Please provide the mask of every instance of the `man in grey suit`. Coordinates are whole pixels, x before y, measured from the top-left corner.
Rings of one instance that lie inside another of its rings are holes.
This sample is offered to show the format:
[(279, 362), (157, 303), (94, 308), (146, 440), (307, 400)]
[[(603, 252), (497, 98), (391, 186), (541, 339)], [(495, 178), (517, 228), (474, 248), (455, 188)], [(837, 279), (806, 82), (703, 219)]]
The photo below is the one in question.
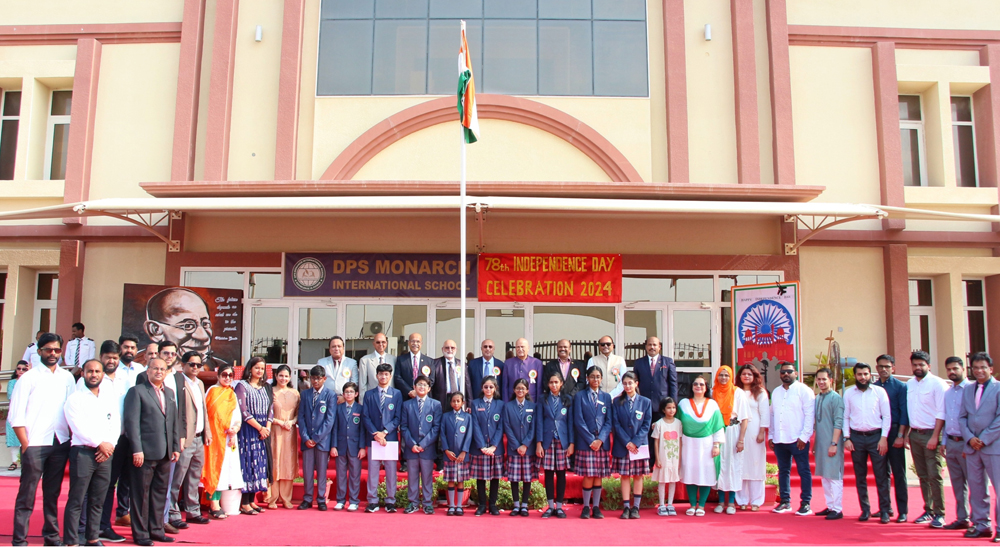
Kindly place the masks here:
[[(965, 446), (963, 451), (966, 457), (968, 473), (969, 498), (974, 526), (965, 532), (965, 538), (983, 538), (991, 536), (989, 511), (990, 503), (985, 476), (989, 477), (994, 489), (994, 496), (997, 495), (997, 482), (1000, 478), (1000, 438), (1000, 384), (992, 378), (992, 360), (986, 352), (974, 353), (970, 358), (976, 383), (963, 389), (963, 403), (959, 417)], [(1000, 505), (994, 518), (1000, 527)], [(992, 538), (994, 543), (1000, 543), (1000, 533)]]
[(180, 431), (174, 391), (163, 384), (168, 364), (163, 359), (153, 358), (147, 370), (148, 383), (138, 384), (127, 393), (125, 401), (125, 430), (132, 446), (134, 470), (131, 474), (131, 527), (135, 544), (142, 546), (152, 546), (154, 540), (161, 542), (172, 542), (173, 538), (165, 536), (163, 518), (169, 485), (170, 463), (178, 461), (180, 449)]
[(365, 393), (369, 390), (378, 387), (377, 368), (379, 364), (388, 364), (394, 373), (396, 357), (387, 351), (388, 343), (387, 336), (383, 333), (379, 333), (374, 336), (373, 343), (374, 351), (362, 357), (359, 363), (359, 391), (358, 400), (363, 401)]

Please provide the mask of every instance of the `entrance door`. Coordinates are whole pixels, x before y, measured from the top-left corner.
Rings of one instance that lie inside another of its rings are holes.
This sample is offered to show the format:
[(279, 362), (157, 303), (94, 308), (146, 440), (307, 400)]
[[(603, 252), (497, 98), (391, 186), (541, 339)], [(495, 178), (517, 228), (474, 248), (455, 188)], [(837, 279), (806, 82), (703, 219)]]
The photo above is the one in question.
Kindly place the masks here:
[(672, 306), (668, 308), (669, 317), (668, 334), (662, 350), (663, 354), (673, 358), (678, 369), (678, 396), (682, 398), (692, 396), (690, 387), (695, 377), (704, 376), (711, 386), (713, 372), (717, 366), (720, 336), (717, 309), (706, 309), (688, 304), (680, 306)]
[(271, 370), (282, 364), (289, 364), (289, 347), (291, 316), (292, 306), (288, 303), (270, 301), (265, 304), (250, 304), (244, 318), (245, 325), (244, 332), (249, 334), (245, 337), (244, 346), (244, 355), (248, 355), (248, 359), (255, 357), (262, 357)]
[(480, 346), (481, 341), (488, 339), (493, 340), (495, 357), (504, 360), (508, 348), (512, 351), (517, 338), (527, 337), (527, 324), (526, 311), (523, 307), (517, 308), (512, 305), (494, 304), (480, 304), (480, 330), (481, 336), (477, 337), (477, 345), (470, 349), (477, 357), (481, 355)]
[(322, 302), (295, 302), (293, 310), (293, 342), (290, 360), (294, 369), (307, 371), (321, 359), (329, 354), (329, 340), (338, 333), (338, 325), (340, 324), (339, 309), (336, 305), (328, 305)]

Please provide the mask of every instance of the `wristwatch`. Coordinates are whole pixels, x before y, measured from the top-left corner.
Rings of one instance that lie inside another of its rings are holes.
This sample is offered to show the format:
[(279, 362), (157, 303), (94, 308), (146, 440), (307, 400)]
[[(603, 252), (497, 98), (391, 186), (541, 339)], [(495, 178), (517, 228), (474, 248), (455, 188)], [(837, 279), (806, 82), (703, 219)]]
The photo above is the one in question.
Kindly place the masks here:
[[(839, 444), (835, 442), (832, 442), (830, 446), (835, 447)], [(846, 439), (844, 440), (848, 440), (850, 439)]]

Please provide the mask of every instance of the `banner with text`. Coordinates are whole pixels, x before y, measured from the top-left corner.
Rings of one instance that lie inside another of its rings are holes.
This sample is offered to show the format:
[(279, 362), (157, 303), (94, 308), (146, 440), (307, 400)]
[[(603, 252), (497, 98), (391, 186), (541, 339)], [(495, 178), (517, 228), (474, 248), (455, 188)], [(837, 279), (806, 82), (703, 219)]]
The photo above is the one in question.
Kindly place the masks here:
[[(460, 264), (457, 254), (391, 254), (369, 253), (285, 253), (283, 263), (284, 297), (383, 297), (460, 298)], [(467, 255), (467, 297), (476, 298), (477, 276), (475, 255)]]
[(617, 303), (622, 301), (622, 274), (621, 255), (606, 254), (596, 255), (572, 254), (480, 254), (479, 259), (479, 301), (486, 302), (510, 301), (529, 302), (606, 303)]

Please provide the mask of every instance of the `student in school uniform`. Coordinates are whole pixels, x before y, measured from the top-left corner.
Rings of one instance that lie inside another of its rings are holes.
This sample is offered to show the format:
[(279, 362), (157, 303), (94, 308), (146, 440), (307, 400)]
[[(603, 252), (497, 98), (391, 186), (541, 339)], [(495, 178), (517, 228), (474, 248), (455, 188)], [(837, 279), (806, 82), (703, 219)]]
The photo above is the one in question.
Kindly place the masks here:
[(448, 507), (447, 516), (464, 516), (463, 502), (464, 494), (464, 482), (470, 478), (471, 472), (469, 452), (473, 436), (473, 422), (471, 414), (464, 411), (465, 399), (461, 392), (453, 392), (450, 399), (450, 411), (443, 415), (440, 439), (444, 456), (444, 479), (447, 483), (448, 491)]
[[(496, 516), (500, 514), (497, 499), (500, 479), (503, 473), (503, 465), (505, 449), (503, 442), (503, 415), (504, 403), (499, 397), (497, 381), (493, 376), (485, 377), (482, 385), (483, 397), (472, 402), (471, 411), (473, 423), (473, 443), (471, 449), (471, 477), (476, 479), (479, 502), (475, 515), (480, 516), (489, 510), (490, 514)], [(490, 487), (487, 503), (487, 480)]]
[(527, 380), (519, 379), (514, 384), (514, 399), (505, 404), (503, 421), (508, 451), (506, 462), (505, 474), (510, 482), (513, 506), (510, 516), (529, 516), (528, 502), (530, 498), (531, 482), (538, 479), (538, 464), (535, 453), (537, 419), (536, 404), (528, 398), (529, 386)]
[(545, 471), (545, 486), (549, 508), (542, 514), (542, 518), (548, 518), (552, 516), (563, 519), (568, 517), (562, 508), (565, 494), (566, 472), (569, 467), (569, 457), (574, 453), (574, 437), (572, 400), (569, 395), (562, 393), (563, 379), (560, 371), (555, 371), (549, 379), (547, 389), (538, 403), (539, 415), (536, 432), (538, 443), (535, 453), (541, 461), (541, 466)]
[[(398, 442), (403, 400), (401, 392), (390, 385), (392, 381), (393, 369), (392, 364), (382, 363), (376, 367), (377, 386), (370, 388), (365, 394), (361, 412), (365, 428), (368, 434), (367, 443), (377, 442), (383, 447), (389, 442)], [(386, 486), (385, 509), (388, 513), (396, 513), (395, 499), (397, 488), (397, 468), (395, 460), (376, 460), (368, 453), (368, 473), (366, 514), (378, 511), (379, 468), (384, 468)]]
[(359, 503), (361, 470), (361, 461), (366, 455), (365, 441), (366, 435), (362, 421), (363, 407), (357, 400), (358, 386), (355, 382), (347, 382), (343, 388), (344, 403), (338, 404), (333, 432), (334, 443), (330, 455), (336, 459), (337, 477), (337, 502), (333, 509), (338, 510), (344, 509), (346, 505), (348, 511), (357, 511)]
[[(622, 519), (639, 519), (639, 509), (642, 496), (643, 477), (650, 474), (648, 457), (633, 460), (631, 456), (639, 453), (639, 447), (648, 445), (652, 414), (651, 400), (638, 394), (638, 376), (630, 370), (622, 376), (623, 393), (614, 401), (612, 416), (614, 437), (612, 452), (612, 469), (620, 474), (623, 505)], [(632, 494), (632, 499), (630, 504), (629, 497), (630, 490)]]
[[(326, 511), (326, 474), (331, 454), (331, 439), (337, 404), (337, 395), (333, 390), (325, 387), (326, 371), (322, 365), (315, 365), (310, 370), (310, 389), (303, 392), (300, 403), (298, 420), (303, 458), (304, 490), (303, 502), (297, 508), (301, 510), (309, 509), (316, 500), (319, 511)], [(313, 480), (317, 481), (316, 491), (314, 496)]]
[(610, 436), (612, 429), (612, 397), (602, 389), (603, 373), (599, 366), (591, 366), (587, 372), (587, 388), (580, 391), (574, 396), (573, 409), (573, 420), (575, 439), (580, 448), (575, 455), (575, 473), (582, 477), (583, 507), (580, 518), (585, 519), (604, 519), (600, 506), (603, 478), (610, 476)]
[(415, 397), (404, 402), (401, 429), (409, 476), (408, 487), (408, 497), (410, 502), (403, 513), (409, 514), (419, 510), (420, 493), (423, 497), (424, 513), (431, 516), (434, 512), (433, 505), (433, 482), (432, 478), (434, 461), (437, 457), (438, 440), (442, 419), (441, 403), (429, 396), (431, 385), (430, 379), (421, 373), (414, 382)]

